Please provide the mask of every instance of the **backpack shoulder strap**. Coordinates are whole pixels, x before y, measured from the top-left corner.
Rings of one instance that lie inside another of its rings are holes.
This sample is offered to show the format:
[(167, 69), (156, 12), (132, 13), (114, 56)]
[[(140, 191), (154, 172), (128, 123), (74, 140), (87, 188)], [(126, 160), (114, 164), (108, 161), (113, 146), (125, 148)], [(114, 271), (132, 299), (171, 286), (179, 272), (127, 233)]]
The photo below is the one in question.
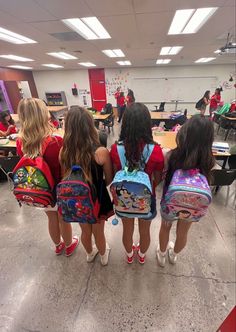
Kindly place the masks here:
[(147, 164), (150, 157), (154, 149), (155, 145), (153, 144), (146, 144), (143, 150), (143, 153), (142, 153), (144, 157), (145, 163), (146, 164)]
[(126, 162), (125, 152), (124, 145), (122, 144), (117, 144), (117, 150), (121, 164), (123, 170), (124, 169)]

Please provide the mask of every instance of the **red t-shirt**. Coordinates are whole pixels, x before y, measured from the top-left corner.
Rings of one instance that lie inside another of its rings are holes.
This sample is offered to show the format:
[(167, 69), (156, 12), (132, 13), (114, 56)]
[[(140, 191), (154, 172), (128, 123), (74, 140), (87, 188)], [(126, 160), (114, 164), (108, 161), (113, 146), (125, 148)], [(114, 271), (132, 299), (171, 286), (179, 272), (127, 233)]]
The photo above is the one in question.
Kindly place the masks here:
[[(145, 172), (149, 175), (150, 179), (151, 181), (152, 179), (152, 175), (154, 171), (162, 171), (164, 167), (164, 157), (162, 151), (162, 150), (158, 144), (157, 143), (154, 147), (153, 151), (145, 167)], [(113, 144), (111, 147), (110, 155), (111, 157), (112, 163), (117, 171), (121, 170), (122, 168), (119, 156), (117, 149), (117, 144)], [(156, 184), (152, 183), (153, 187), (153, 193), (155, 190), (155, 185)], [(144, 144), (142, 144), (142, 148), (144, 148)]]
[[(52, 141), (50, 141), (47, 147), (43, 156), (50, 169), (52, 175), (54, 179), (56, 185), (61, 179), (61, 169), (59, 161), (59, 153), (63, 143), (63, 141), (62, 137), (58, 136), (52, 136)], [(22, 143), (20, 139), (19, 138), (16, 142), (17, 154), (21, 157), (23, 156), (22, 147)]]
[(211, 97), (210, 104), (210, 108), (216, 109), (218, 105), (219, 104), (221, 99), (221, 95), (219, 94), (215, 94)]
[(125, 98), (126, 97), (122, 96), (120, 97), (119, 97), (117, 101), (118, 105), (122, 107), (123, 106), (125, 105)]
[[(6, 132), (8, 129), (8, 127), (11, 125), (6, 126), (2, 123), (0, 121), (0, 131)], [(17, 132), (16, 127), (15, 125), (13, 128), (11, 128), (9, 135), (12, 134), (16, 133)]]

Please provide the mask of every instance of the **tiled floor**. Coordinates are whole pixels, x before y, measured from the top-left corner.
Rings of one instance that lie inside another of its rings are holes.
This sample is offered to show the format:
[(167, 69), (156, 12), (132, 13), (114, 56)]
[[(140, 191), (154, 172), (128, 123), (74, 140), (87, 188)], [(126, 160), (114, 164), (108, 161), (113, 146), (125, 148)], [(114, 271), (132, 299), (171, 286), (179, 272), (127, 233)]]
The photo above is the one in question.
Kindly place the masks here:
[[(68, 258), (64, 256), (56, 257), (48, 235), (45, 214), (41, 211), (25, 207), (19, 208), (8, 189), (7, 183), (0, 184), (0, 332), (75, 332), (132, 332), (215, 332), (235, 303), (235, 228), (236, 216), (231, 197), (228, 206), (224, 206), (225, 190), (220, 190), (214, 199), (207, 216), (198, 224), (194, 225), (190, 231), (188, 246), (181, 254), (176, 266), (167, 265), (164, 269), (157, 265), (155, 251), (158, 241), (158, 232), (160, 225), (160, 214), (152, 223), (151, 229), (152, 239), (145, 266), (141, 266), (137, 261), (129, 267), (124, 260), (124, 254), (121, 242), (122, 227), (120, 222), (116, 227), (112, 225), (110, 219), (106, 225), (106, 237), (112, 249), (108, 267), (101, 267), (98, 257), (93, 264), (86, 264), (84, 248), (80, 244), (75, 255)], [(80, 234), (78, 225), (74, 225), (74, 232)], [(118, 135), (110, 135), (112, 142)], [(157, 197), (160, 201), (160, 189)]]

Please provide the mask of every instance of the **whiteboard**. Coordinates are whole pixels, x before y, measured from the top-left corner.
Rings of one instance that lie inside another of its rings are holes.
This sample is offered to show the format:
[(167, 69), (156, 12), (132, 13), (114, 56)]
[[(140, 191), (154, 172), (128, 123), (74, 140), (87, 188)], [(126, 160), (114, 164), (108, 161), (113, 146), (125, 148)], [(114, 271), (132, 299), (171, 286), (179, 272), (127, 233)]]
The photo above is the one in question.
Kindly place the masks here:
[(173, 100), (179, 100), (185, 102), (195, 102), (199, 100), (204, 94), (206, 90), (210, 90), (212, 94), (217, 86), (218, 80), (216, 76), (196, 77), (189, 77), (184, 77), (151, 77), (153, 78), (137, 77), (132, 79), (132, 87), (130, 87), (134, 92), (136, 101), (143, 102), (151, 103), (160, 102), (169, 102)]

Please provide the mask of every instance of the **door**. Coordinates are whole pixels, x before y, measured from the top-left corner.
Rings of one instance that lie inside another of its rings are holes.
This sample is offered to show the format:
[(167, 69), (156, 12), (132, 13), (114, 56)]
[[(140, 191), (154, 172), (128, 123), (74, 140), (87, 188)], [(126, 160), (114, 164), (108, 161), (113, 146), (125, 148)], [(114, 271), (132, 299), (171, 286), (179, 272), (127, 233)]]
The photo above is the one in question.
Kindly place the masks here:
[(101, 111), (107, 102), (106, 99), (105, 77), (104, 69), (89, 69), (89, 75), (90, 87), (91, 93), (92, 107), (99, 111)]

